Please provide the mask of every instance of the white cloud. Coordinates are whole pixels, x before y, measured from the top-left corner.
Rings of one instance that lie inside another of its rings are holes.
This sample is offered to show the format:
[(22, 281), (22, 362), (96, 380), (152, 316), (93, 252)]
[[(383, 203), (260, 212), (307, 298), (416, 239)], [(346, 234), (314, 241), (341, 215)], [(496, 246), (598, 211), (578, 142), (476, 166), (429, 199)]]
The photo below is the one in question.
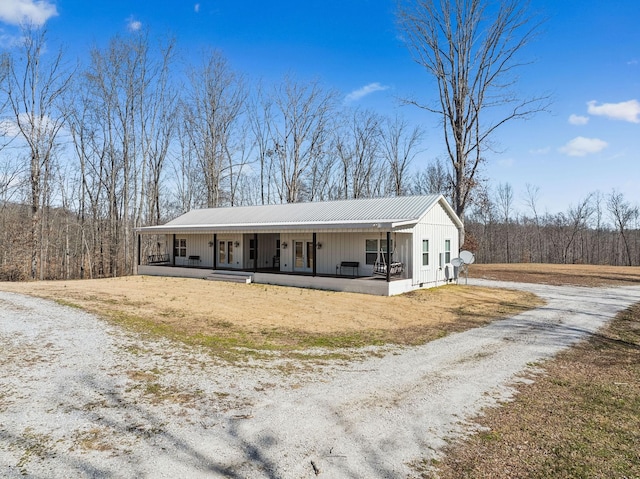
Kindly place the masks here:
[(627, 65), (638, 65), (639, 63), (640, 62), (636, 59), (633, 59), (629, 61), (628, 60)]
[(134, 32), (139, 31), (142, 27), (142, 23), (139, 21), (134, 19), (134, 17), (130, 17), (127, 21), (127, 27), (129, 31)]
[(572, 114), (569, 118), (569, 123), (573, 125), (584, 125), (588, 123), (590, 117), (577, 115), (576, 114)]
[(368, 95), (375, 92), (387, 90), (390, 87), (384, 86), (377, 82), (371, 83), (357, 90), (355, 90), (348, 94), (345, 98), (345, 100), (347, 103), (359, 100)]
[(616, 120), (621, 120), (634, 123), (640, 123), (640, 102), (634, 99), (628, 101), (617, 103), (604, 103), (598, 106), (596, 101), (590, 101), (587, 103), (588, 107), (588, 113), (592, 115), (603, 116)]
[(200, 9), (200, 5), (201, 4), (197, 3), (194, 5), (194, 9), (195, 13), (199, 13)]
[(14, 25), (26, 24), (30, 24), (38, 26), (42, 25), (50, 18), (58, 15), (56, 6), (47, 0), (0, 0), (0, 21), (6, 23)]
[(607, 142), (596, 138), (587, 138), (579, 136), (573, 139), (559, 149), (560, 152), (570, 156), (580, 157), (599, 152), (608, 146)]

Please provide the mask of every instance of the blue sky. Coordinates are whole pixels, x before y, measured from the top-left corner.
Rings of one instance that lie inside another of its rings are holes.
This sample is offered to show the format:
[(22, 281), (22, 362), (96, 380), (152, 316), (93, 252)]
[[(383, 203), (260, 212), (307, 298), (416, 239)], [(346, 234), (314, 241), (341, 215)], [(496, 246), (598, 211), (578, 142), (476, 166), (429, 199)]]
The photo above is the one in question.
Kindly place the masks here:
[[(395, 23), (395, 0), (256, 1), (252, 0), (150, 1), (0, 0), (0, 48), (8, 48), (18, 34), (17, 23), (26, 19), (47, 25), (50, 40), (62, 43), (71, 56), (85, 57), (92, 44), (103, 45), (113, 36), (143, 27), (153, 35), (173, 34), (186, 59), (210, 47), (222, 50), (233, 66), (253, 81), (275, 82), (288, 72), (300, 79), (319, 79), (326, 87), (340, 90), (346, 103), (386, 113), (399, 112), (412, 123), (421, 125), (426, 130), (425, 150), (413, 166), (419, 169), (438, 156), (444, 158), (444, 145), (436, 117), (414, 107), (398, 105), (398, 98), (412, 96), (425, 102), (435, 99), (435, 90), (429, 76), (415, 63), (400, 40)], [(489, 155), (484, 174), (494, 186), (504, 181), (512, 184), (520, 210), (527, 182), (540, 189), (539, 209), (552, 212), (563, 211), (597, 189), (606, 194), (616, 188), (631, 202), (640, 205), (640, 4), (636, 0), (532, 0), (531, 8), (548, 18), (538, 40), (525, 50), (525, 58), (536, 61), (520, 71), (519, 90), (526, 94), (552, 93), (551, 112), (525, 122), (511, 122), (494, 136), (500, 151)]]

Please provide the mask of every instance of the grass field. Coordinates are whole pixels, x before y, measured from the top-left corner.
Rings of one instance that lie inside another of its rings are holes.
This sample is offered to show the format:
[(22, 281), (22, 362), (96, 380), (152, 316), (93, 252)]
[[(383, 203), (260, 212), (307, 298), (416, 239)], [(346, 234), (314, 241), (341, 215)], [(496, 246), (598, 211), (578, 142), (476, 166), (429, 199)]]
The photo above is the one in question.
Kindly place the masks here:
[(476, 421), (484, 430), (463, 441), (449, 445), (444, 459), (437, 464), (438, 474), (428, 473), (422, 477), (446, 479), (479, 478), (511, 479), (518, 478), (544, 479), (551, 478), (640, 478), (640, 303), (622, 313), (599, 334), (560, 354), (557, 358), (542, 365), (545, 374), (535, 377), (535, 383), (517, 386), (519, 393), (513, 402), (488, 411)]
[(535, 295), (511, 290), (501, 290), (453, 285), (391, 297), (381, 297), (350, 293), (341, 293), (266, 285), (213, 282), (195, 279), (134, 276), (121, 278), (77, 281), (1, 283), (0, 289), (31, 294), (91, 311), (128, 328), (207, 347), (214, 353), (224, 354), (239, 348), (288, 351), (320, 347), (331, 348), (389, 344), (404, 345), (421, 344), (450, 333), (483, 325), (498, 318), (509, 316), (542, 303)]

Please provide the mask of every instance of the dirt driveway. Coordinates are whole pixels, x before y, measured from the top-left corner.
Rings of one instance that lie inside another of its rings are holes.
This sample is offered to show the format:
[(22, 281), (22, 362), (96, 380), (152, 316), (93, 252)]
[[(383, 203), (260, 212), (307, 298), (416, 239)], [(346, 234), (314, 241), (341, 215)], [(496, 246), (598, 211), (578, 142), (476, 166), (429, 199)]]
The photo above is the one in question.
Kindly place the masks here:
[(466, 421), (481, 409), (511, 395), (510, 385), (538, 362), (594, 331), (621, 310), (640, 299), (640, 287), (592, 288), (472, 281), (480, 285), (516, 287), (531, 291), (548, 300), (544, 307), (490, 325), (449, 336), (419, 347), (382, 349), (380, 354), (358, 362), (322, 365), (301, 369), (276, 360), (229, 367), (197, 351), (165, 342), (149, 342), (115, 328), (89, 314), (42, 300), (0, 291), (0, 477), (65, 478), (69, 477), (124, 478), (134, 477), (329, 478), (394, 478), (412, 476), (411, 464), (436, 457), (445, 440), (467, 430)]

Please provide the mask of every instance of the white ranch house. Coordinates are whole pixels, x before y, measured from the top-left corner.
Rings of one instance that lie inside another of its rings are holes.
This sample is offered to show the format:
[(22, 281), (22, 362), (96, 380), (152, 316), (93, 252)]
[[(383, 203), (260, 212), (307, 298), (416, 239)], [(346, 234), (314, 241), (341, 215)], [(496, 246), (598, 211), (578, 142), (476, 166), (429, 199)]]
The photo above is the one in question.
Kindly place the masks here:
[(216, 208), (193, 210), (163, 225), (138, 228), (138, 274), (231, 280), (383, 295), (392, 295), (443, 284), (452, 277), (453, 268), (449, 263), (459, 252), (458, 238), (462, 223), (442, 195), (430, 195), (273, 205)]

